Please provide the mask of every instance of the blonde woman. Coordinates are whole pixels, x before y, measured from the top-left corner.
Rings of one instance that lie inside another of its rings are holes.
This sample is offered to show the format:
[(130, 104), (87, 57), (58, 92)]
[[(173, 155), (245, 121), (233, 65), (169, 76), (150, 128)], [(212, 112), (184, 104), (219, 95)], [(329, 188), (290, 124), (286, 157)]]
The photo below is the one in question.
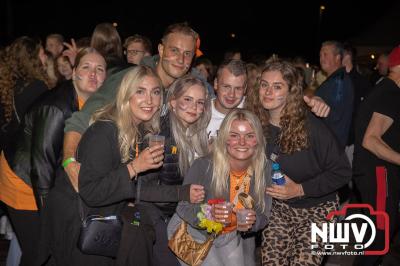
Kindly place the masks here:
[[(194, 162), (185, 177), (184, 184), (200, 184), (204, 186), (206, 195), (205, 202), (211, 199), (220, 198), (233, 205), (233, 213), (230, 223), (228, 215), (223, 209), (214, 206), (212, 214), (215, 221), (226, 224), (223, 231), (215, 240), (209, 252), (202, 265), (247, 265), (254, 260), (254, 250), (246, 248), (246, 244), (241, 235), (237, 233), (236, 212), (244, 207), (237, 199), (238, 193), (243, 192), (253, 197), (256, 206), (247, 217), (247, 223), (240, 231), (256, 231), (262, 229), (266, 225), (270, 210), (271, 198), (265, 194), (265, 186), (270, 184), (270, 167), (266, 160), (264, 139), (260, 122), (254, 114), (246, 110), (234, 109), (225, 117), (219, 132), (212, 155), (198, 159)], [(200, 204), (193, 204), (186, 202), (179, 202), (176, 213), (169, 225), (169, 235), (172, 236), (181, 220), (189, 224), (189, 231), (193, 238), (199, 241), (205, 241), (208, 232), (198, 229), (199, 221), (197, 214), (201, 209)]]
[(208, 155), (208, 138), (206, 129), (211, 117), (211, 99), (206, 86), (205, 82), (189, 74), (179, 79), (169, 88), (167, 98), (169, 113), (170, 127), (172, 135), (179, 150), (179, 169), (182, 175), (186, 173), (195, 158)]
[[(165, 136), (165, 144), (164, 163), (162, 168), (157, 171), (151, 171), (143, 181), (146, 184), (153, 184), (173, 186), (182, 185), (183, 179), (187, 172), (190, 166), (196, 158), (207, 155), (208, 151), (206, 128), (211, 115), (210, 97), (203, 81), (191, 75), (185, 75), (174, 82), (168, 90), (167, 101), (168, 111), (167, 115), (161, 118), (161, 135)], [(148, 203), (147, 207), (157, 214), (153, 220), (157, 234), (157, 238), (154, 247), (154, 251), (155, 265), (179, 265), (178, 261), (168, 247), (167, 230), (167, 225), (170, 219), (175, 212), (178, 200), (167, 202), (159, 202), (152, 204)], [(202, 186), (192, 185), (198, 194), (203, 195), (199, 198), (202, 200), (204, 196), (204, 191)]]
[[(136, 178), (143, 178), (146, 171), (159, 168), (163, 165), (164, 154), (164, 148), (161, 144), (150, 148), (143, 146), (143, 139), (147, 134), (159, 132), (159, 118), (163, 92), (160, 80), (154, 71), (147, 67), (139, 66), (128, 71), (123, 77), (114, 102), (106, 106), (95, 114), (92, 124), (82, 137), (77, 153), (77, 159), (81, 164), (79, 176), (79, 195), (88, 208), (86, 215), (95, 214), (105, 216), (119, 214), (126, 208), (128, 202), (136, 198)], [(116, 263), (114, 259), (106, 257), (83, 254), (77, 247), (80, 224), (80, 215), (78, 209), (77, 195), (64, 171), (61, 176), (57, 178), (55, 188), (50, 192), (48, 214), (51, 232), (50, 245), (50, 250), (57, 265), (112, 265)], [(155, 238), (153, 227), (140, 227), (133, 238), (123, 238), (119, 247), (126, 252), (118, 253), (117, 262), (119, 266), (127, 263), (133, 265), (148, 265), (151, 261), (152, 244)], [(172, 200), (167, 198), (161, 189), (148, 189), (144, 185), (141, 190), (141, 199), (155, 201)], [(167, 195), (174, 195), (173, 200), (185, 199), (189, 200), (189, 188), (180, 186), (170, 188), (175, 191)], [(143, 225), (150, 214), (141, 212)], [(123, 224), (130, 230), (130, 221)], [(140, 247), (132, 247), (139, 242)], [(141, 236), (141, 240), (134, 238)]]

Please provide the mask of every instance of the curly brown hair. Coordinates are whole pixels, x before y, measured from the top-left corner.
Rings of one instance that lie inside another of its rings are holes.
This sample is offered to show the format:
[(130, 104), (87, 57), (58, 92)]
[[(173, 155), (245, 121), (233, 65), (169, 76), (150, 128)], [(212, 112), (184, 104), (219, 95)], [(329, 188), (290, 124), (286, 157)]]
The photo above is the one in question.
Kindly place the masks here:
[(0, 57), (0, 102), (4, 111), (4, 120), (6, 123), (10, 121), (12, 116), (13, 106), (14, 91), (16, 88), (17, 81), (21, 81), (23, 86), (27, 86), (31, 82), (36, 79), (45, 82), (48, 87), (49, 85), (49, 79), (40, 60), (39, 55), (40, 50), (42, 47), (40, 40), (35, 40), (26, 36), (24, 36), (17, 39), (3, 51)]
[[(289, 93), (287, 97), (286, 102), (281, 114), (280, 123), (281, 130), (277, 141), (281, 152), (286, 154), (290, 154), (307, 148), (309, 144), (308, 132), (306, 123), (307, 119), (306, 118), (308, 110), (303, 100), (303, 86), (296, 68), (290, 63), (281, 59), (277, 59), (268, 62), (263, 69), (261, 73), (261, 77), (265, 72), (276, 71), (281, 73), (289, 88)], [(269, 124), (269, 119), (270, 119), (268, 110), (264, 109), (260, 101), (259, 88), (259, 83), (258, 83), (255, 90), (246, 99), (245, 107), (256, 114), (260, 119), (264, 130)]]

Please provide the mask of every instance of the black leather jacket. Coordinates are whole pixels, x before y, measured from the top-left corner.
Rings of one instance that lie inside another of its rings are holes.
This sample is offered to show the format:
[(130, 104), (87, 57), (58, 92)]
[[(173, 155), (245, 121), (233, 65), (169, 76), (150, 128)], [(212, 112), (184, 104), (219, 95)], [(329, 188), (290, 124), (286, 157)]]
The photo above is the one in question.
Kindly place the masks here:
[(42, 201), (47, 195), (49, 190), (54, 184), (56, 172), (61, 170), (62, 154), (65, 120), (69, 118), (73, 112), (78, 111), (78, 102), (75, 90), (71, 81), (61, 84), (60, 86), (45, 94), (24, 117), (24, 123), (17, 137), (18, 139), (16, 146), (15, 155), (11, 158), (7, 158), (13, 171), (26, 183), (33, 188), (38, 203)]
[(5, 122), (3, 106), (4, 105), (0, 104), (0, 150), (4, 150), (5, 155), (13, 154), (15, 151), (15, 144), (16, 140), (15, 136), (21, 125), (22, 121), (21, 121), (26, 113), (31, 107), (44, 93), (48, 92), (48, 87), (43, 81), (35, 79), (26, 85), (24, 80), (21, 79), (16, 81), (16, 84), (14, 89), (14, 103), (11, 120), (7, 123)]

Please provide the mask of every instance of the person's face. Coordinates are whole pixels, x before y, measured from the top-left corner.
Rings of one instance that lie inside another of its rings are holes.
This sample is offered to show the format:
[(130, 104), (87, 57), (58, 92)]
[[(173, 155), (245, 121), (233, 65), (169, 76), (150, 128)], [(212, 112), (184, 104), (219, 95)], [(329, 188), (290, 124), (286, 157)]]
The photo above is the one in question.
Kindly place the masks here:
[(139, 64), (145, 55), (145, 53), (144, 46), (142, 42), (131, 42), (128, 46), (126, 50), (127, 61), (130, 63), (134, 64), (139, 65)]
[(196, 66), (196, 68), (205, 79), (208, 80), (209, 76), (209, 73), (206, 68), (204, 64), (200, 64)]
[(54, 57), (56, 57), (62, 52), (63, 48), (63, 44), (59, 43), (57, 39), (52, 38), (48, 38), (46, 41), (46, 50), (50, 52)]
[(172, 33), (167, 36), (164, 42), (164, 44), (160, 44), (158, 48), (160, 57), (160, 61), (163, 71), (169, 76), (174, 79), (179, 78), (186, 74), (190, 67), (192, 62), (195, 50), (195, 41), (192, 36), (179, 33)]
[(227, 152), (229, 156), (231, 164), (238, 161), (244, 162), (242, 161), (250, 161), (254, 155), (256, 151), (257, 143), (257, 139), (255, 131), (247, 120), (239, 120), (237, 119), (232, 122), (226, 144), (227, 146)]
[(326, 72), (329, 76), (332, 73), (341, 66), (341, 64), (340, 55), (336, 54), (335, 53), (335, 47), (332, 45), (325, 45), (321, 47), (320, 54), (320, 63), (322, 70)]
[(283, 79), (282, 74), (278, 71), (269, 71), (262, 73), (260, 80), (259, 92), (261, 104), (262, 104), (264, 108), (271, 112), (277, 112), (280, 114), (286, 103), (286, 100), (289, 93), (289, 88), (287, 82)]
[(376, 67), (380, 75), (385, 76), (387, 75), (388, 71), (388, 58), (386, 56), (382, 55), (380, 56), (379, 56)]
[(187, 127), (194, 123), (200, 118), (204, 111), (206, 96), (205, 88), (202, 86), (196, 84), (188, 88), (179, 98), (173, 100), (172, 99), (170, 103), (178, 119), (182, 122), (185, 127)]
[(77, 67), (73, 71), (74, 82), (76, 89), (84, 93), (89, 93), (91, 94), (97, 91), (97, 90), (102, 84), (106, 77), (106, 63), (103, 57), (96, 53), (89, 53), (82, 57)]
[(217, 78), (214, 83), (214, 87), (216, 91), (218, 104), (225, 110), (230, 110), (237, 107), (241, 102), (246, 91), (246, 75), (234, 76), (228, 69), (224, 68), (221, 73)]
[(71, 78), (72, 74), (72, 68), (69, 62), (68, 62), (61, 58), (63, 57), (59, 57), (57, 60), (57, 64), (58, 70), (61, 75), (65, 77), (65, 79), (69, 80)]
[(133, 122), (137, 125), (143, 122), (150, 121), (155, 113), (156, 113), (160, 106), (161, 98), (161, 90), (159, 81), (155, 77), (151, 76), (145, 76), (140, 84), (139, 84), (137, 89), (131, 97), (129, 101), (132, 114), (134, 120)]

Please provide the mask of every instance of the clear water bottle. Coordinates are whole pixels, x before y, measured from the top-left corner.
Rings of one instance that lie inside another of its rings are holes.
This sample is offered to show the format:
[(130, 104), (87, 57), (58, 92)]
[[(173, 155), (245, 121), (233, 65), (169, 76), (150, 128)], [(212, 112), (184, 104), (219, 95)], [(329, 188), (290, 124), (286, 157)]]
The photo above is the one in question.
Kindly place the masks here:
[(285, 183), (285, 181), (284, 174), (281, 172), (279, 163), (274, 162), (272, 165), (272, 183), (278, 185), (284, 185)]

